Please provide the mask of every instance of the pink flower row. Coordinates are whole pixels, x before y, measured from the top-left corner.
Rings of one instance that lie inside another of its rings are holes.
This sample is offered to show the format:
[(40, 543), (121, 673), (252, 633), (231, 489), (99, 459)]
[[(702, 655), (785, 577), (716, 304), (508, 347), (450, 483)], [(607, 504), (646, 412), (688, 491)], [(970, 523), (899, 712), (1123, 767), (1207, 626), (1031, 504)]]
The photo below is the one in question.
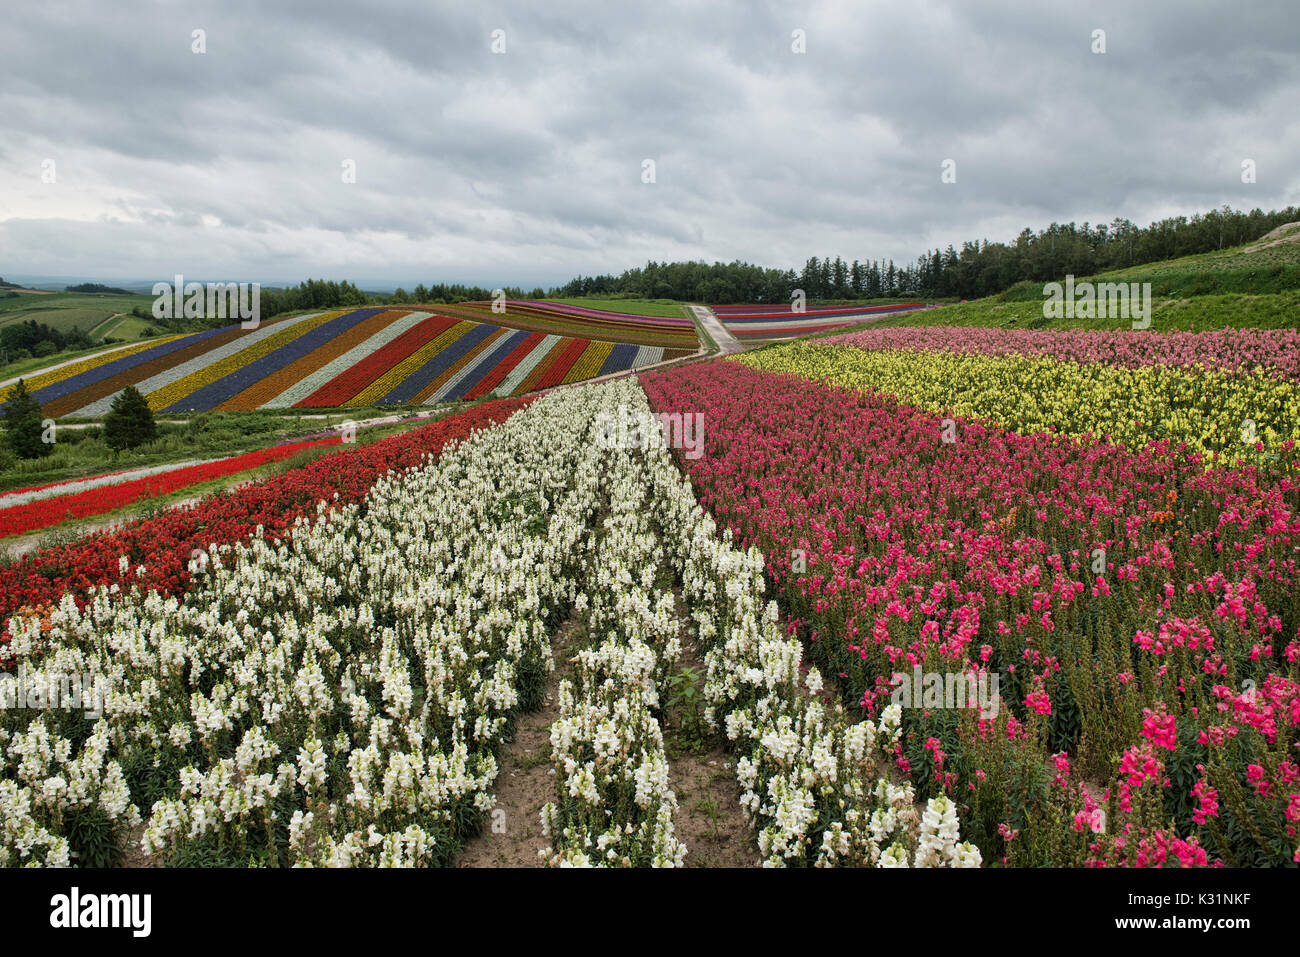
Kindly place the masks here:
[(1100, 363), (1129, 368), (1160, 364), (1186, 368), (1197, 365), (1232, 373), (1250, 372), (1258, 367), (1271, 376), (1289, 378), (1300, 376), (1300, 332), (1294, 329), (1230, 329), (1196, 332), (1045, 330), (1013, 330), (972, 327), (928, 326), (909, 328), (868, 329), (822, 340), (827, 345), (847, 345), (866, 350), (945, 351), (992, 356), (1013, 355), (1050, 358), (1080, 363)]
[[(1012, 714), (959, 726), (927, 717), (901, 748), (899, 766), (927, 776), (916, 783), (957, 793), (978, 788), (994, 769), (986, 765), (961, 782), (938, 755), (964, 755), (968, 766), (991, 733), (1008, 740), (1007, 761), (1018, 748), (1036, 748), (1040, 759), (1088, 741), (1090, 769), (1124, 785), (1124, 772), (1151, 771), (1148, 761), (1122, 768), (1108, 762), (1139, 743), (1171, 749), (1183, 727), (1194, 746), (1215, 751), (1239, 734), (1253, 735), (1270, 791), (1253, 788), (1255, 827), (1295, 837), (1285, 807), (1295, 789), (1281, 757), (1300, 731), (1300, 686), (1289, 676), (1300, 653), (1300, 486), (1285, 478), (1272, 485), (1252, 469), (1206, 471), (1198, 457), (1165, 442), (1136, 453), (1103, 443), (1084, 444), (1046, 433), (1020, 435), (973, 422), (960, 423), (961, 443), (943, 443), (938, 417), (879, 396), (717, 361), (648, 374), (641, 379), (656, 412), (702, 412), (708, 425), (703, 456), (679, 459), (702, 503), (742, 546), (759, 545), (786, 613), (869, 711), (889, 703), (892, 675), (914, 669), (998, 673)], [(1247, 681), (1265, 690), (1221, 715), (1219, 686)], [(1248, 769), (1229, 746), (1214, 761), (1247, 786)], [(1006, 820), (1008, 834), (1026, 823)]]

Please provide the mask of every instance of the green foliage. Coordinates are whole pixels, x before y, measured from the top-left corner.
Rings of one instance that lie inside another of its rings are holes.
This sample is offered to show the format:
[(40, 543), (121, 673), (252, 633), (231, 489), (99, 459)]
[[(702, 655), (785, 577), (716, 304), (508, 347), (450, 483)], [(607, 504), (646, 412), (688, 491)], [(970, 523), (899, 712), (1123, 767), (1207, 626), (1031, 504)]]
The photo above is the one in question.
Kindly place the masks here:
[(130, 291), (116, 287), (112, 287), (98, 283), (91, 283), (87, 282), (76, 285), (72, 285), (65, 287), (65, 292), (88, 294), (127, 295), (133, 295)]
[(157, 427), (151, 410), (142, 394), (133, 385), (129, 385), (114, 398), (108, 414), (104, 418), (104, 439), (109, 448), (118, 451), (133, 449), (152, 441), (157, 438)]
[(124, 829), (107, 817), (100, 807), (96, 805), (85, 809), (70, 811), (65, 822), (66, 834), (72, 852), (77, 855), (75, 861), (78, 867), (97, 868), (120, 867), (124, 859)]
[(703, 705), (703, 697), (700, 676), (696, 669), (687, 666), (679, 672), (668, 677), (666, 683), (667, 699), (665, 703), (666, 707), (677, 710), (681, 731), (688, 745), (695, 746), (701, 745), (705, 736), (702, 711)]
[[(435, 283), (428, 287), (421, 283), (409, 294), (399, 287), (391, 296), (382, 297), (382, 301), (392, 304), (403, 303), (435, 303), (452, 304), (461, 302), (486, 300), (494, 298), (495, 289), (489, 289), (457, 283)], [(502, 291), (508, 299), (520, 299), (525, 298), (523, 290), (513, 286), (505, 286)], [(532, 298), (541, 298), (544, 294), (534, 289), (534, 294), (530, 294)]]
[(34, 459), (49, 455), (54, 445), (45, 441), (41, 407), (28, 391), (23, 380), (19, 380), (6, 402), (4, 423), (9, 448), (21, 459)]
[(259, 302), (263, 319), (284, 313), (296, 311), (365, 306), (371, 302), (371, 298), (352, 283), (345, 281), (306, 280), (298, 286), (281, 289), (261, 289)]
[(0, 349), (12, 359), (19, 357), (19, 353), (24, 352), (39, 357), (50, 355), (68, 349), (89, 348), (92, 344), (89, 336), (79, 327), (61, 330), (31, 319), (0, 326)]

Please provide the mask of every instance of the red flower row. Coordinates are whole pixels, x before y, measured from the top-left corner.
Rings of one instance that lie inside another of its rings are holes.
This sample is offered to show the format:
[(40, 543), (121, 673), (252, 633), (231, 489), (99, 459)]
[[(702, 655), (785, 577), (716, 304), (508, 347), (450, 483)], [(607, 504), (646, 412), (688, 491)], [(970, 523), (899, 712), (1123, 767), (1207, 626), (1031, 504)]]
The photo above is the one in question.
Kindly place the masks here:
[(68, 485), (86, 481), (90, 478), (106, 478), (116, 475), (124, 474), (135, 469), (124, 469), (109, 473), (104, 473), (92, 477), (68, 479), (36, 486), (11, 489), (0, 492), (0, 496), (19, 495), (44, 490), (62, 485)]
[(79, 518), (106, 513), (124, 507), (142, 499), (162, 496), (183, 488), (257, 468), (263, 465), (290, 457), (307, 448), (338, 443), (341, 439), (337, 437), (280, 445), (229, 458), (53, 498), (42, 499), (0, 511), (0, 537), (25, 533), (58, 524), (66, 518)]
[[(260, 483), (202, 501), (192, 508), (178, 509), (67, 545), (32, 553), (0, 571), (0, 641), (7, 642), (9, 617), (20, 608), (39, 609), (58, 604), (65, 592), (81, 603), (96, 586), (119, 584), (125, 589), (133, 585), (171, 595), (183, 592), (190, 582), (188, 565), (195, 549), (207, 549), (212, 543), (244, 543), (257, 534), (269, 540), (284, 535), (299, 516), (314, 516), (319, 501), (332, 500), (341, 506), (362, 499), (378, 479), (391, 472), (413, 468), (451, 442), (463, 441), (474, 432), (503, 421), (526, 403), (514, 398), (483, 403), (431, 424), (364, 446), (335, 452)], [(133, 567), (123, 576), (119, 570), (119, 558), (125, 555)], [(133, 566), (143, 564), (147, 571), (137, 578)]]

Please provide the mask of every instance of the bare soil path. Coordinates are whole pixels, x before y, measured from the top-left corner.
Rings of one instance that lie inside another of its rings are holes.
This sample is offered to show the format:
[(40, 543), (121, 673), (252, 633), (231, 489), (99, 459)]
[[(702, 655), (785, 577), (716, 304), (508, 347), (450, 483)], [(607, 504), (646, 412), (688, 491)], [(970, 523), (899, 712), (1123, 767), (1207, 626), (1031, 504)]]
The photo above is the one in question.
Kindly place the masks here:
[[(677, 799), (678, 809), (674, 817), (674, 832), (687, 848), (685, 867), (755, 867), (761, 865), (756, 838), (739, 803), (733, 756), (724, 750), (719, 736), (694, 729), (695, 717), (679, 702), (665, 710), (664, 731), (669, 762), (669, 780)], [(679, 674), (688, 670), (698, 676), (698, 691), (702, 693), (705, 665), (703, 655), (690, 628), (684, 625), (687, 620), (686, 607), (679, 592), (677, 617), (684, 624), (680, 638), (682, 651), (676, 665)]]
[(552, 641), (552, 654), (556, 669), (550, 674), (544, 705), (536, 712), (522, 715), (518, 720), (514, 738), (505, 748), (495, 785), (496, 803), (486, 816), (482, 833), (467, 842), (458, 862), (460, 867), (541, 867), (544, 863), (541, 854), (550, 844), (542, 834), (540, 813), (543, 806), (555, 797), (555, 778), (551, 761), (550, 727), (559, 717), (558, 695), (559, 683), (572, 671), (571, 656), (583, 643), (584, 621), (575, 615), (561, 625)]
[(746, 347), (734, 336), (709, 308), (705, 306), (692, 304), (690, 307), (700, 325), (704, 328), (717, 345), (720, 355), (726, 355), (744, 351)]

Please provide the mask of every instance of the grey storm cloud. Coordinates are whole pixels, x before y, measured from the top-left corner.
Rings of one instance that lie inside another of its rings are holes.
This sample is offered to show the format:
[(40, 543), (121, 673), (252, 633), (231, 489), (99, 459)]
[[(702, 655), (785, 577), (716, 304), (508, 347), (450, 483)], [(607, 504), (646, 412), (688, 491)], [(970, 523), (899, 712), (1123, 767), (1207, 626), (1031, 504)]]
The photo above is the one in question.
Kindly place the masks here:
[[(797, 267), (809, 254), (910, 260), (925, 249), (976, 238), (1009, 240), (1025, 226), (1126, 216), (1139, 221), (1223, 205), (1270, 208), (1300, 203), (1300, 17), (1293, 0), (1226, 4), (1196, 0), (1107, 0), (1089, 4), (956, 0), (846, 2), (462, 3), (175, 2), (56, 0), (8, 10), (0, 45), (0, 274), (142, 277), (188, 274), (282, 282), (310, 276), (540, 285), (657, 260), (696, 258)], [(1242, 160), (1257, 162), (1258, 182), (1241, 183)], [(956, 161), (957, 183), (939, 180), (945, 159)], [(205, 30), (206, 54), (192, 52), (193, 31)], [(1097, 29), (1106, 33), (1106, 54), (1090, 52)], [(791, 50), (794, 30), (804, 31), (806, 53)], [(655, 183), (641, 182), (646, 159), (655, 162)], [(343, 183), (344, 162), (356, 163), (356, 183)], [(490, 49), (495, 30), (504, 30), (505, 53)], [(55, 182), (41, 181), (45, 162), (54, 162)]]

